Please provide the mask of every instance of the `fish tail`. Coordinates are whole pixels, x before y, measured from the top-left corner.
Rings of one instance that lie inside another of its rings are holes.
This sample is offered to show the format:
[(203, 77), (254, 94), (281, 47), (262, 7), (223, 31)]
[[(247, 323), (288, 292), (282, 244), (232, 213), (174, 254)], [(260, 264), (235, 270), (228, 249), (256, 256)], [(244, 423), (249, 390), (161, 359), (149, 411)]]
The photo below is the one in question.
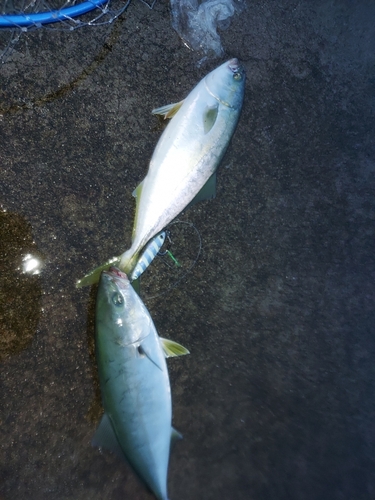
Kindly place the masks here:
[(103, 264), (94, 269), (88, 273), (82, 278), (76, 282), (76, 287), (81, 288), (87, 286), (92, 285), (98, 282), (102, 271), (106, 271), (112, 266), (118, 267), (121, 271), (125, 272), (129, 276), (136, 265), (138, 260), (139, 255), (139, 251), (134, 252), (131, 248), (118, 257), (114, 257), (110, 259)]
[(102, 271), (108, 270), (112, 266), (118, 266), (121, 257), (113, 257), (98, 267), (94, 269), (88, 273), (82, 278), (76, 282), (76, 287), (81, 288), (87, 286), (92, 285), (98, 282)]

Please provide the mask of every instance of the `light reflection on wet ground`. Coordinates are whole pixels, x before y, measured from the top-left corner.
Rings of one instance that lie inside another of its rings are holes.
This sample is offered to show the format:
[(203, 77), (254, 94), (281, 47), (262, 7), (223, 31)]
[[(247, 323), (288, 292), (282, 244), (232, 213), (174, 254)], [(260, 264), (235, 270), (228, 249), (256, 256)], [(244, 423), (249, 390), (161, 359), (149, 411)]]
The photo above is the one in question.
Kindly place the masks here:
[(42, 292), (41, 281), (38, 275), (42, 266), (43, 259), (39, 252), (33, 239), (32, 229), (25, 219), (16, 214), (0, 211), (0, 259), (1, 271), (0, 294), (0, 355), (1, 359), (12, 356), (28, 346), (36, 333), (41, 311), (41, 296)]

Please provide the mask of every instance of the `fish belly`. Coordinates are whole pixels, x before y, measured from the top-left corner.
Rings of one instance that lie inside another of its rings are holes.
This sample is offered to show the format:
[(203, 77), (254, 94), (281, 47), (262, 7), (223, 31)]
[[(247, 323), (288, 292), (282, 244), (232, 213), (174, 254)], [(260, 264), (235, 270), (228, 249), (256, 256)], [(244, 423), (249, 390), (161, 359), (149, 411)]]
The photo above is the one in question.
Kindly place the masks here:
[[(205, 137), (203, 131), (194, 126), (194, 122), (200, 123), (201, 118), (200, 113), (196, 112), (187, 117), (179, 114), (184, 112), (184, 104), (178, 114), (172, 119), (177, 121), (168, 125), (156, 148), (150, 163), (149, 171), (143, 182), (142, 191), (138, 204), (134, 232), (134, 248), (145, 244), (155, 234), (164, 228), (170, 222), (193, 200), (216, 169), (221, 155), (220, 133), (213, 134), (209, 137)], [(172, 132), (168, 131), (168, 126), (172, 126)]]
[[(140, 357), (135, 346), (129, 346), (123, 349), (118, 348), (119, 352), (124, 350), (122, 358), (114, 362), (110, 360), (100, 378), (102, 383), (103, 406), (110, 418), (120, 445), (129, 462), (141, 478), (161, 498), (166, 498), (167, 473), (169, 458), (171, 427), (171, 399), (168, 375), (164, 357), (162, 353), (156, 357), (163, 370), (150, 361), (146, 356)], [(158, 344), (156, 348), (161, 349)]]

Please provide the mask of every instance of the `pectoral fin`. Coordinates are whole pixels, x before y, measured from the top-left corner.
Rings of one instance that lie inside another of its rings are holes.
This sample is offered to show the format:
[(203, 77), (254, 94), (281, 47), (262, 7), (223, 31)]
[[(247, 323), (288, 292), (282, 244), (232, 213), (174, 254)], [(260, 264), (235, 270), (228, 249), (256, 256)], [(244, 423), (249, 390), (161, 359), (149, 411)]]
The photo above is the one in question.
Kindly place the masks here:
[(107, 270), (112, 266), (118, 266), (121, 260), (121, 257), (113, 257), (100, 266), (96, 268), (87, 274), (81, 279), (76, 282), (76, 287), (79, 288), (90, 285), (92, 285), (98, 282), (102, 271)]
[(114, 431), (110, 420), (107, 414), (105, 412), (90, 444), (94, 447), (98, 447), (106, 449), (115, 453), (119, 457), (124, 460), (126, 460), (125, 454), (123, 452), (118, 441)]
[(204, 133), (207, 134), (213, 127), (216, 121), (218, 114), (218, 105), (211, 107), (207, 107), (203, 115), (203, 121)]
[(164, 119), (169, 119), (173, 117), (178, 111), (181, 107), (184, 101), (184, 100), (180, 101), (180, 102), (167, 105), (157, 108), (152, 110), (152, 114), (164, 116)]
[(145, 343), (138, 345), (138, 351), (141, 356), (144, 355), (158, 368), (162, 371), (163, 371), (163, 368), (159, 366), (158, 361), (154, 355), (153, 354), (152, 350), (148, 349), (148, 347)]
[(175, 342), (171, 340), (160, 337), (159, 337), (164, 354), (166, 358), (173, 357), (175, 357), (183, 355), (190, 354), (189, 350), (184, 347), (176, 342)]

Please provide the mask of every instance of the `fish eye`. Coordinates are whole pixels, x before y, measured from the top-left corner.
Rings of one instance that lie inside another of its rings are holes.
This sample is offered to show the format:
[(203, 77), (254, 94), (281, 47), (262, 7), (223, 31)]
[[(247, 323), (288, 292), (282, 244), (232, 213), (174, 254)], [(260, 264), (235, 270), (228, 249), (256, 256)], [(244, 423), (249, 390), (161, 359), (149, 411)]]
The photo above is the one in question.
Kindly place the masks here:
[(123, 296), (119, 293), (114, 293), (112, 296), (112, 303), (117, 307), (118, 307), (124, 304), (124, 300)]
[(240, 80), (242, 79), (242, 75), (239, 73), (234, 73), (233, 77), (234, 79), (239, 81)]

